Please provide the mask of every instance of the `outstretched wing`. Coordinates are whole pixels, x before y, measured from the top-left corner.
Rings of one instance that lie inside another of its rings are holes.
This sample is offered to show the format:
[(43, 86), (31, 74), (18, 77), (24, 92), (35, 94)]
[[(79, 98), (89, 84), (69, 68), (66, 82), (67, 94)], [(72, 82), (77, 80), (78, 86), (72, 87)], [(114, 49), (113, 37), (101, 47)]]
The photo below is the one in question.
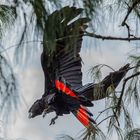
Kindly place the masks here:
[(45, 26), (45, 30), (43, 47), (42, 60), (42, 66), (44, 71), (45, 77), (45, 91), (46, 91), (51, 88), (49, 87), (53, 85), (54, 85), (55, 80), (59, 78), (59, 77), (63, 77), (69, 84), (70, 82), (71, 88), (75, 89), (80, 87), (82, 84), (81, 60), (79, 53), (81, 48), (82, 40), (83, 35), (84, 31), (87, 27), (86, 23), (89, 22), (89, 18), (78, 18), (82, 11), (82, 8), (78, 9), (74, 7), (64, 7), (59, 11), (55, 11), (54, 13), (49, 16)]

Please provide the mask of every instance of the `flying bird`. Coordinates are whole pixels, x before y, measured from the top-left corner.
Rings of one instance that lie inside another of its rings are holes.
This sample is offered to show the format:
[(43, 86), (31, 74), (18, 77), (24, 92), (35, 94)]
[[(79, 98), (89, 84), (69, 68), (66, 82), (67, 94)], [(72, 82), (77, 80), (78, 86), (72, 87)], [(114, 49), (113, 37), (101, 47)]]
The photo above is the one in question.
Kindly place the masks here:
[(93, 126), (96, 122), (92, 118), (92, 113), (86, 108), (93, 106), (93, 103), (87, 98), (78, 93), (78, 89), (82, 88), (81, 58), (79, 54), (81, 48), (82, 42), (82, 38), (85, 30), (88, 26), (87, 27), (87, 23), (91, 20), (88, 18), (79, 17), (82, 12), (84, 10), (80, 8), (70, 7), (67, 6), (58, 11), (53, 12), (48, 18), (46, 22), (45, 29), (44, 39), (43, 46), (43, 51), (41, 55), (41, 62), (44, 73), (45, 81), (45, 88), (44, 93), (41, 98), (34, 102), (34, 103), (29, 110), (29, 118), (32, 118), (42, 114), (44, 116), (48, 113), (53, 111), (56, 112), (56, 116), (51, 121), (50, 125), (55, 123), (55, 120), (60, 116), (67, 114), (73, 113), (76, 117), (84, 126), (88, 128)]
[[(82, 64), (81, 65), (82, 60), (79, 54), (81, 49), (83, 36), (90, 20), (89, 18), (81, 17), (81, 12), (82, 14), (83, 9), (74, 7), (67, 6), (58, 11), (57, 10), (50, 15), (49, 15), (45, 25), (45, 28), (43, 40), (43, 51), (41, 55), (41, 62), (44, 74), (45, 80), (45, 86), (44, 93), (41, 98), (34, 102), (34, 103), (29, 110), (29, 118), (33, 118), (39, 115), (43, 114), (43, 118), (47, 114), (51, 112), (55, 112), (56, 116), (52, 119), (50, 125), (55, 124), (55, 120), (60, 116), (67, 114), (73, 113), (76, 118), (87, 128), (91, 128), (96, 127), (96, 123), (92, 117), (92, 113), (89, 111), (87, 107), (92, 107), (93, 103), (91, 102), (92, 98), (98, 98), (95, 92), (93, 93), (94, 88), (99, 86), (93, 86), (93, 83), (82, 86), (82, 74), (81, 70)], [(129, 63), (126, 66), (104, 78), (104, 79), (101, 83), (101, 90), (103, 91), (100, 98), (103, 98), (108, 87), (113, 84), (115, 88), (126, 73), (129, 67)], [(86, 95), (90, 95), (88, 99)]]

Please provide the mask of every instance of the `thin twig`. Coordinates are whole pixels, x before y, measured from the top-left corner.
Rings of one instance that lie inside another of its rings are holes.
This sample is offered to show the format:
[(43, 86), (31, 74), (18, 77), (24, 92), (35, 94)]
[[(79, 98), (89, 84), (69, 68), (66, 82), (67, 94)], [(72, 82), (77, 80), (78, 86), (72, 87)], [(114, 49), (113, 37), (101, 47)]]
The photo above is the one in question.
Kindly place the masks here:
[(135, 65), (137, 66), (130, 67), (128, 70), (134, 69), (135, 68), (140, 67), (140, 65)]
[[(117, 122), (118, 126), (120, 126), (120, 124), (118, 118), (118, 117), (115, 111), (113, 109), (114, 116)], [(117, 108), (117, 107), (116, 106), (116, 108)]]
[(115, 72), (115, 69), (114, 69), (110, 66), (106, 64), (98, 64), (101, 65), (101, 68), (105, 66)]
[(36, 43), (34, 42), (38, 43), (42, 43), (42, 41), (37, 40), (33, 40), (31, 41), (27, 41), (20, 43), (15, 44), (10, 46), (6, 48), (1, 51), (0, 50), (0, 54), (3, 53), (8, 50), (12, 48), (16, 47), (20, 45), (32, 43)]
[(99, 114), (96, 118), (95, 121), (97, 121), (97, 120), (101, 115), (101, 114), (110, 109), (115, 108), (114, 105), (113, 107), (109, 107), (105, 109), (104, 110), (99, 112)]
[(133, 10), (137, 5), (140, 1), (138, 0), (137, 0), (132, 4), (131, 8), (128, 4), (128, 10), (126, 15), (124, 19), (125, 20), (123, 20), (121, 25), (124, 26), (126, 26), (128, 33), (128, 38), (131, 38), (129, 37), (134, 36), (130, 34), (130, 27), (126, 22), (126, 21)]
[[(90, 33), (86, 31), (84, 32), (86, 33), (82, 34), (84, 36), (94, 37), (93, 38), (104, 40), (109, 40), (124, 41), (136, 41), (140, 40), (140, 37), (137, 37), (133, 36), (129, 38), (130, 37), (121, 37), (109, 36), (105, 36), (93, 33)], [(43, 41), (39, 41), (35, 40), (36, 41), (27, 41), (13, 45), (9, 47), (8, 47), (5, 49), (1, 51), (0, 50), (0, 54), (10, 49), (19, 45), (31, 43), (36, 42), (41, 42), (39, 43), (43, 44)], [(60, 41), (65, 39), (72, 38), (80, 37), (81, 35), (81, 34), (77, 35), (73, 35), (67, 36), (53, 40), (56, 41)]]
[(99, 125), (106, 120), (112, 117), (114, 117), (114, 115), (111, 115), (107, 117), (98, 123), (97, 126)]
[(121, 37), (109, 36), (105, 36), (93, 33), (90, 33), (86, 31), (84, 35), (82, 36), (87, 36), (92, 37), (97, 39), (106, 40), (114, 40), (118, 41), (116, 40), (123, 41), (135, 41), (140, 40), (140, 37), (137, 37), (133, 36), (129, 38), (130, 37)]
[(125, 88), (127, 81), (134, 77), (138, 76), (139, 74), (140, 76), (140, 72), (138, 72), (128, 77), (124, 80), (123, 85), (121, 92), (121, 93), (117, 106), (118, 109), (116, 110), (119, 110), (122, 100), (124, 93)]
[(124, 19), (125, 20), (123, 20), (121, 25), (124, 26), (125, 26), (126, 20), (127, 20), (129, 16), (132, 11), (140, 1), (138, 0), (137, 0), (132, 4), (131, 8), (129, 5), (127, 13)]
[[(90, 33), (86, 31), (85, 30), (85, 34), (83, 34), (83, 36), (87, 36), (92, 37), (98, 39), (105, 40), (109, 40), (124, 41), (136, 41), (140, 40), (140, 37), (136, 37), (134, 36), (129, 38), (127, 37), (122, 37), (108, 36), (99, 35), (94, 33)], [(43, 44), (43, 41), (38, 41), (34, 40), (36, 41), (27, 41), (13, 45), (9, 47), (8, 47), (5, 49), (1, 51), (0, 50), (0, 54), (10, 49), (19, 45), (26, 44), (26, 43), (29, 44), (27, 43), (39, 42)], [(55, 41), (59, 41), (69, 38), (74, 38), (82, 36), (80, 34), (78, 35), (73, 35), (67, 36), (53, 40)]]
[(126, 26), (128, 33), (128, 37), (129, 39), (132, 35), (130, 33), (130, 27), (125, 21), (124, 26)]

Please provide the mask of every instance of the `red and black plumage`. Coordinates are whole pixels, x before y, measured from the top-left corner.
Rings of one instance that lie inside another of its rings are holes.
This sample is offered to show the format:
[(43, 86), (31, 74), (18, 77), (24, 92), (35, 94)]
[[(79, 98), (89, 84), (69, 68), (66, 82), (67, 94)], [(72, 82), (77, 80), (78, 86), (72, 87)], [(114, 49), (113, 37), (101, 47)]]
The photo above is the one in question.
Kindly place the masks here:
[[(88, 128), (92, 126), (92, 123), (96, 124), (96, 123), (92, 118), (93, 115), (92, 114), (85, 106), (90, 106), (88, 107), (92, 106), (92, 104), (90, 100), (83, 98), (82, 100), (81, 95), (80, 97), (76, 91), (72, 91), (69, 87), (62, 82), (58, 80), (57, 81), (56, 79), (55, 84), (56, 89), (57, 89), (61, 92), (63, 93), (61, 94), (66, 94), (66, 95), (71, 97), (72, 98), (68, 100), (70, 101), (66, 101), (68, 105), (69, 109), (76, 117), (84, 126)], [(64, 99), (65, 99), (69, 97), (65, 97)], [(83, 100), (84, 99), (86, 100)]]
[[(82, 10), (81, 8), (78, 9), (74, 7), (63, 7), (60, 11), (56, 11), (48, 17), (48, 20), (46, 21), (44, 39), (43, 48), (43, 52), (41, 56), (41, 62), (44, 73), (45, 79), (45, 92), (41, 99), (37, 100), (32, 106), (29, 111), (30, 117), (34, 117), (43, 113), (43, 112), (48, 113), (55, 110), (57, 116), (60, 116), (64, 114), (69, 114), (71, 111), (76, 117), (84, 126), (88, 128), (94, 125), (96, 123), (92, 118), (92, 113), (85, 106), (89, 107), (93, 106), (90, 100), (78, 93), (78, 91), (82, 86), (81, 58), (79, 54), (81, 48), (84, 31), (87, 27), (87, 24), (90, 20), (87, 18), (83, 18), (77, 17), (81, 14)], [(52, 124), (57, 117), (55, 117), (50, 124)]]

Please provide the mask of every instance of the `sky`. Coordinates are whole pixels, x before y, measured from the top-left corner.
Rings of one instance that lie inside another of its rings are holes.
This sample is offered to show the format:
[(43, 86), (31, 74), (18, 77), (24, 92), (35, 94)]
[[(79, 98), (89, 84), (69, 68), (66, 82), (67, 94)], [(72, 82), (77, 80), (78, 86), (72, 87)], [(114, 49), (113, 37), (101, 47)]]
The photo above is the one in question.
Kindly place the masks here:
[[(79, 133), (84, 127), (72, 114), (68, 115), (61, 116), (56, 120), (56, 124), (52, 126), (49, 126), (50, 120), (56, 115), (53, 113), (47, 114), (45, 118), (41, 116), (31, 119), (28, 118), (28, 111), (30, 107), (34, 102), (36, 100), (42, 96), (44, 88), (44, 78), (43, 73), (40, 62), (40, 56), (41, 52), (39, 49), (33, 56), (32, 60), (25, 66), (21, 68), (17, 68), (16, 72), (19, 82), (20, 94), (22, 94), (24, 98), (25, 102), (20, 105), (20, 109), (17, 114), (15, 120), (12, 124), (7, 124), (7, 132), (4, 137), (11, 139), (18, 139), (22, 138), (28, 140), (53, 140), (61, 134), (68, 134), (74, 137), (80, 134)], [(100, 64), (107, 64), (117, 70), (122, 66), (128, 63), (128, 53), (133, 49), (132, 46), (135, 47), (135, 43), (126, 42), (122, 41), (100, 41), (93, 38), (85, 37), (83, 42), (82, 47), (80, 54), (82, 58), (83, 62), (82, 68), (83, 76), (83, 84), (87, 83), (92, 82), (91, 76), (88, 74), (91, 67)], [(92, 103), (94, 103), (94, 107), (90, 109), (94, 115), (93, 118), (95, 118), (104, 107), (105, 103), (104, 101), (97, 101)], [(107, 34), (119, 35), (123, 35), (126, 33), (120, 32), (118, 25), (114, 28), (108, 27)], [(104, 78), (111, 70), (107, 68), (104, 68), (102, 77)], [(14, 39), (15, 35), (12, 35), (10, 45), (14, 44)], [(106, 126), (101, 125), (101, 128), (106, 130)], [(114, 134), (114, 140), (117, 140), (116, 136)]]

